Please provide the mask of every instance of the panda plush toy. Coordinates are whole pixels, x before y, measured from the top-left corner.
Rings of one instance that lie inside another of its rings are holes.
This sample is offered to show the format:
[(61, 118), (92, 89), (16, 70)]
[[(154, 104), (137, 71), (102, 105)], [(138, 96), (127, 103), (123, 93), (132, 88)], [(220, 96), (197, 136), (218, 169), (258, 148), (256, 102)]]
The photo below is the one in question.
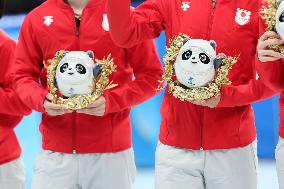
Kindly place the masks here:
[(94, 87), (94, 80), (97, 78), (101, 71), (101, 66), (94, 64), (94, 53), (91, 51), (83, 52), (85, 51), (67, 51), (64, 56), (59, 63), (56, 70), (56, 85), (61, 93), (65, 98), (72, 97), (78, 95), (92, 94)]
[(275, 27), (276, 31), (282, 40), (284, 40), (284, 0), (277, 0), (277, 4), (278, 6), (276, 14), (276, 25)]
[(190, 88), (205, 87), (208, 83), (214, 79), (217, 67), (218, 68), (221, 66), (222, 60), (216, 53), (216, 45), (215, 41), (208, 41), (200, 39), (186, 39), (183, 46), (181, 48), (174, 64), (175, 73), (178, 81), (184, 86)]

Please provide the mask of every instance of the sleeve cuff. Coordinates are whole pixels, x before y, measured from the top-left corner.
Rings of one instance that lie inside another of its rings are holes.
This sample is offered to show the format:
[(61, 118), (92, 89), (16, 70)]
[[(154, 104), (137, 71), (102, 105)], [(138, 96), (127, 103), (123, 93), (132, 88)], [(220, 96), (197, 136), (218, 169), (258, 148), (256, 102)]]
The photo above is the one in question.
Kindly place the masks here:
[(108, 90), (106, 91), (105, 91), (103, 96), (104, 96), (106, 103), (106, 107), (104, 116), (105, 115), (106, 115), (110, 113), (110, 105), (109, 107), (110, 101), (110, 97), (109, 99), (110, 95), (109, 90)]
[(46, 96), (48, 93), (48, 91), (43, 89), (41, 92), (41, 97), (38, 109), (38, 111), (42, 113), (46, 113), (44, 106), (44, 102), (46, 98)]
[(226, 107), (228, 104), (229, 103), (225, 100), (228, 98), (225, 98), (226, 94), (226, 88), (225, 90), (226, 86), (222, 86), (221, 91), (221, 98), (219, 104), (218, 103), (217, 108)]

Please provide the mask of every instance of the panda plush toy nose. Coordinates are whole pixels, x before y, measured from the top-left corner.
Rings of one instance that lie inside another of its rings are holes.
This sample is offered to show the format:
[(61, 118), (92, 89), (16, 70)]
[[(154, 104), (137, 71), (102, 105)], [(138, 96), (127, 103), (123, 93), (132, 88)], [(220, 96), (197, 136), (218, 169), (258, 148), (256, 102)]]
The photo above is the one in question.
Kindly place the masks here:
[(198, 62), (198, 58), (195, 56), (193, 56), (190, 62), (190, 63), (195, 64), (199, 63)]

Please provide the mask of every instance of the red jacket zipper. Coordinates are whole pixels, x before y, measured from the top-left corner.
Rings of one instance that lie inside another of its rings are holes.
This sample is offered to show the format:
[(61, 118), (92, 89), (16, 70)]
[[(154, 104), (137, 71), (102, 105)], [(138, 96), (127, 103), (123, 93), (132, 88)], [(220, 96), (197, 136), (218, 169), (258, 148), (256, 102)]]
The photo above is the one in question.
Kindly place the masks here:
[[(74, 11), (72, 10), (75, 27), (76, 44), (76, 50), (80, 50), (80, 32), (82, 31), (80, 31), (82, 23), (82, 17), (83, 19), (84, 10), (82, 13), (81, 18), (79, 22), (79, 24), (77, 24), (77, 20), (75, 16)], [(72, 152), (73, 154), (77, 154), (76, 141), (76, 128), (77, 122), (76, 124), (77, 118), (76, 120), (77, 116), (77, 113), (75, 111), (71, 114), (73, 114), (73, 117), (72, 122), (73, 120), (72, 127)]]
[(75, 142), (76, 138), (76, 133), (75, 135), (76, 131), (76, 117), (77, 115), (75, 111), (71, 114), (73, 114), (72, 118), (73, 117), (72, 121), (73, 119), (72, 128), (72, 152), (73, 154), (77, 154), (76, 145), (76, 140)]
[(217, 2), (217, 0), (212, 0), (212, 2), (211, 7), (212, 5), (211, 13), (210, 17), (208, 30), (207, 37), (208, 40), (212, 40), (210, 39), (211, 37), (211, 35), (213, 23), (214, 19), (216, 6)]
[[(210, 17), (208, 30), (207, 37), (208, 40), (211, 40), (211, 35), (213, 23), (215, 12), (215, 11), (217, 0), (212, 0), (212, 4), (211, 4), (212, 6), (211, 13)], [(204, 108), (205, 110), (204, 106), (201, 111), (202, 111), (201, 114), (201, 141), (200, 150), (203, 150), (204, 148), (204, 129), (205, 129), (203, 125), (204, 121), (203, 122), (204, 114)]]
[[(73, 116), (72, 122), (73, 120), (72, 127), (72, 153), (75, 154), (77, 153), (76, 146), (76, 140), (75, 142), (76, 138), (76, 113), (75, 111), (71, 114), (73, 114), (72, 118)], [(76, 46), (76, 50), (79, 50), (79, 43), (80, 29), (81, 22), (80, 20), (80, 24), (78, 27), (77, 25), (77, 21), (74, 13), (73, 11), (74, 19), (73, 17), (75, 26)]]
[(200, 109), (201, 113), (201, 120), (200, 118), (201, 126), (201, 141), (200, 150), (203, 150), (204, 148), (204, 123), (203, 119), (204, 113), (204, 107), (201, 107), (201, 111)]

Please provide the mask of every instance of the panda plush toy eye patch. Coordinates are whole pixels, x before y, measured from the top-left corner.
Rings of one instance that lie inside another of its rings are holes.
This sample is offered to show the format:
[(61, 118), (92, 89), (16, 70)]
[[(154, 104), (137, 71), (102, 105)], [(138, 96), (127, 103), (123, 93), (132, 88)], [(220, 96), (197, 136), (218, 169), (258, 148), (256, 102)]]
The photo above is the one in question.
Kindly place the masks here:
[(190, 88), (201, 87), (207, 86), (207, 84), (213, 80), (215, 76), (216, 69), (220, 67), (222, 62), (220, 57), (217, 56), (216, 51), (216, 46), (217, 46), (215, 41), (208, 41), (201, 39), (185, 39), (183, 46), (182, 46), (174, 64), (175, 73), (178, 81), (183, 85)]
[(100, 72), (100, 67), (94, 63), (94, 53), (91, 51), (84, 52), (82, 51), (72, 51), (70, 52), (66, 51), (64, 56), (60, 62), (56, 70), (56, 79), (55, 81), (61, 94), (65, 97), (72, 97), (78, 95), (92, 94), (94, 86), (94, 81), (98, 76)]

